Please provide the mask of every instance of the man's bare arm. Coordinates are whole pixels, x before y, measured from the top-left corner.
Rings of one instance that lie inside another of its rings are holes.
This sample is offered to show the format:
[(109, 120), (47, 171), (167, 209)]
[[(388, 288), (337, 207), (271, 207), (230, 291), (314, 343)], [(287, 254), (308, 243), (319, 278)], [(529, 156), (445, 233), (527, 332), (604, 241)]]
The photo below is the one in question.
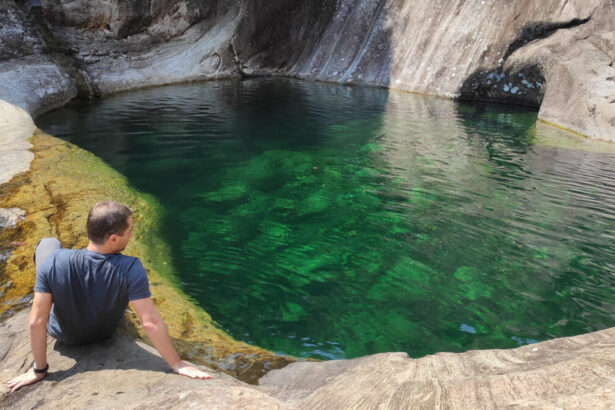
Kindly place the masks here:
[(155, 308), (151, 297), (135, 300), (129, 302), (137, 314), (147, 335), (164, 360), (175, 373), (192, 378), (203, 379), (209, 379), (211, 375), (203, 371), (188, 363), (182, 361), (174, 347), (172, 346), (166, 325)]
[[(47, 334), (46, 327), (52, 304), (52, 297), (51, 293), (34, 292), (34, 297), (30, 315), (29, 328), (29, 335), (31, 348), (34, 358), (34, 366), (38, 369), (44, 369), (47, 365)], [(35, 373), (33, 369), (29, 369), (26, 373), (13, 379), (8, 382), (8, 386), (13, 392), (24, 386), (37, 382), (45, 377), (47, 373)]]

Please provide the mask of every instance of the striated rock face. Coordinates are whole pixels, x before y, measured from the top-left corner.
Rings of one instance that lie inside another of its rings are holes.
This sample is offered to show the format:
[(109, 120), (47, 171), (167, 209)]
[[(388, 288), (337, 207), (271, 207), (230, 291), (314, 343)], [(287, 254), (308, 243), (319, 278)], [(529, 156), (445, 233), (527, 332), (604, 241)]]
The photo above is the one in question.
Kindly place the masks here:
[[(179, 82), (256, 75), (279, 75), (352, 84), (367, 84), (453, 98), (509, 102), (541, 107), (538, 117), (592, 137), (615, 141), (615, 0), (547, 0), (539, 3), (526, 0), (324, 0), (317, 2), (294, 0), (173, 1), (45, 0), (43, 13), (28, 10), (27, 1), (0, 0), (0, 97), (35, 116), (78, 97), (87, 98), (135, 88)], [(533, 408), (581, 407), (606, 408), (615, 401), (613, 328), (600, 332), (504, 351), (494, 350), (456, 354), (444, 353), (415, 360), (396, 352), (346, 361), (295, 364), (268, 374), (257, 389), (220, 374), (211, 382), (196, 382), (170, 375), (151, 349), (121, 336), (106, 344), (67, 351), (50, 343), (50, 360), (57, 370), (46, 380), (15, 395), (0, 397), (0, 406), (9, 408), (56, 407), (146, 407), (267, 408), (409, 408), (490, 408), (507, 406)], [(32, 364), (26, 338), (27, 318), (22, 312), (0, 326), (0, 374), (4, 382)], [(30, 158), (24, 133), (31, 133), (32, 122), (28, 117), (25, 131), (13, 135), (3, 123), (0, 157), (8, 165), (1, 181), (27, 168)], [(0, 119), (25, 113), (10, 106), (0, 106)], [(54, 216), (42, 209), (36, 217)], [(13, 147), (21, 159), (12, 161)]]
[(332, 361), (320, 363), (296, 363), (270, 373), (261, 379), (260, 386), (271, 388), (270, 394), (294, 408), (305, 409), (367, 409), (380, 408), (403, 409), (473, 409), (518, 408), (546, 409), (569, 408), (610, 409), (615, 401), (615, 344), (615, 328), (571, 338), (564, 338), (508, 350), (471, 351), (463, 353), (442, 353), (413, 360), (404, 353), (384, 353), (351, 360)]
[[(262, 25), (248, 32), (240, 31), (238, 38), (247, 46), (238, 53), (248, 73), (268, 69), (283, 74), (318, 80), (378, 85), (415, 92), (456, 98), (517, 103), (541, 108), (538, 117), (592, 137), (615, 141), (615, 88), (613, 58), (615, 47), (615, 4), (612, 0), (600, 1), (566, 1), (492, 0), (418, 1), (389, 0), (373, 1), (343, 0), (336, 2), (332, 16), (323, 33), (314, 41), (296, 41), (287, 60), (281, 61), (275, 48), (265, 49), (256, 54), (253, 45), (263, 43), (263, 38), (277, 38), (278, 29), (264, 18)], [(294, 38), (284, 37), (280, 42), (293, 42)]]
[(519, 103), (541, 108), (538, 117), (595, 138), (615, 140), (615, 67), (615, 0), (551, 0), (540, 2), (525, 0), (439, 0), (435, 1), (373, 0), (325, 0), (318, 2), (291, 0), (178, 1), (150, 0), (135, 2), (76, 0), (56, 0), (45, 2), (44, 19), (28, 12), (24, 3), (2, 0), (0, 38), (5, 46), (0, 53), (0, 96), (34, 114), (58, 105), (77, 95), (101, 95), (133, 88), (186, 81), (273, 74), (336, 82), (369, 84), (446, 97)]
[(76, 83), (63, 68), (57, 65), (52, 59), (36, 25), (27, 12), (16, 6), (14, 1), (0, 0), (0, 98), (21, 107), (34, 116), (45, 111), (61, 106), (77, 95)]

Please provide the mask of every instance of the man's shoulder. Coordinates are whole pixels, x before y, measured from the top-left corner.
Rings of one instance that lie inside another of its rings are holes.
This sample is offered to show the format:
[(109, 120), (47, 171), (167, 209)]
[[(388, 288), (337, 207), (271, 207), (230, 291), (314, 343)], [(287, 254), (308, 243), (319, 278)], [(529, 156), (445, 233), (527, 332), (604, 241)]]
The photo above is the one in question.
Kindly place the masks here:
[(121, 253), (117, 253), (113, 256), (124, 263), (134, 264), (135, 263), (139, 263), (140, 265), (140, 260), (136, 257), (125, 255)]
[(55, 250), (49, 257), (50, 260), (58, 262), (59, 261), (66, 261), (70, 260), (71, 256), (75, 254), (77, 250), (61, 248), (62, 249)]
[(44, 274), (52, 272), (65, 271), (66, 268), (71, 265), (72, 257), (76, 251), (71, 249), (66, 249), (62, 248), (54, 251), (37, 267), (37, 274), (39, 273)]

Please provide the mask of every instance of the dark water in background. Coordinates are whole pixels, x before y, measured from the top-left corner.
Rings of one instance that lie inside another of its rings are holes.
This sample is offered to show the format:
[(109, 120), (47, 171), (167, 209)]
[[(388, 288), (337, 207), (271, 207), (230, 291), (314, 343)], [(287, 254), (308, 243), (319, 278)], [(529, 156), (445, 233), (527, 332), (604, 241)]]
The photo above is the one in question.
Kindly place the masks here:
[(156, 196), (166, 211), (163, 230), (173, 252), (170, 257), (184, 289), (232, 336), (281, 353), (319, 358), (342, 358), (386, 351), (405, 351), (415, 357), (440, 351), (459, 351), (477, 348), (503, 348), (615, 326), (615, 156), (536, 145), (535, 111), (511, 106), (466, 105), (379, 89), (282, 80), (260, 79), (174, 86), (123, 94), (89, 104), (79, 103), (38, 118), (40, 128), (93, 152), (125, 176), (138, 189)]

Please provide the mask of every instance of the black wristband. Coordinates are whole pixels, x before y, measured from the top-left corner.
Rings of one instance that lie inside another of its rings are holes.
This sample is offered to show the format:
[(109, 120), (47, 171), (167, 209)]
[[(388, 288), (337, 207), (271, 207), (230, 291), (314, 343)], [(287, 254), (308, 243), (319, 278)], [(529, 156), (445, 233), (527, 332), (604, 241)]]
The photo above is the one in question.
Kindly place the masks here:
[(42, 369), (37, 369), (37, 368), (33, 366), (33, 369), (36, 374), (42, 374), (47, 373), (49, 368), (49, 364), (47, 363), (46, 367)]

